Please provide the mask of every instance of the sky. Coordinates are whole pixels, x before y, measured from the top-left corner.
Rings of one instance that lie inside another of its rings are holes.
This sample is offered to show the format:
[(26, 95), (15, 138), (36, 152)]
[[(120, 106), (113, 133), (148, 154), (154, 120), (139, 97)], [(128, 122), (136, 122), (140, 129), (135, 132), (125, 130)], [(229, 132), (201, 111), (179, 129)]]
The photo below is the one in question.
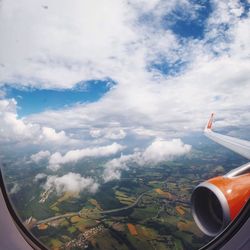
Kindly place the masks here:
[(17, 102), (18, 106), (17, 113), (19, 117), (22, 117), (40, 112), (51, 109), (60, 109), (74, 105), (77, 103), (87, 103), (96, 101), (106, 93), (115, 83), (108, 79), (104, 79), (100, 80), (93, 80), (81, 82), (75, 85), (75, 87), (70, 89), (40, 89), (29, 87), (21, 88), (9, 86), (3, 87), (7, 98), (14, 98)]
[[(196, 132), (201, 132), (211, 112), (216, 112), (216, 128), (238, 128), (250, 126), (249, 108), (250, 78), (250, 31), (249, 0), (168, 0), (132, 0), (87, 0), (63, 1), (1, 0), (0, 5), (0, 31), (1, 37), (0, 60), (0, 136), (1, 158), (11, 149), (18, 150), (31, 159), (37, 157), (46, 160), (48, 169), (55, 172), (66, 164), (73, 164), (87, 157), (114, 157), (106, 165), (103, 175), (104, 181), (108, 181), (107, 175), (119, 179), (122, 170), (128, 168), (128, 162), (154, 164), (159, 157), (163, 161), (190, 152), (191, 145), (184, 144), (181, 137)], [(73, 173), (72, 178), (79, 180)]]

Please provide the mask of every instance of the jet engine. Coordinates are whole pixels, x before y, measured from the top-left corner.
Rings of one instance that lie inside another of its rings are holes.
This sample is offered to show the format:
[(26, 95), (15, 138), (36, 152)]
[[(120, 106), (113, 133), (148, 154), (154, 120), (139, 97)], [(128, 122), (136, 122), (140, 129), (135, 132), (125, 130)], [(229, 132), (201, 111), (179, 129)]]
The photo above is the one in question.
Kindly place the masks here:
[(247, 202), (250, 197), (250, 163), (249, 163), (242, 166), (231, 171), (225, 175), (216, 177), (202, 183), (195, 188), (192, 194), (191, 200), (192, 206), (192, 213), (195, 221), (199, 228), (207, 235), (211, 236), (215, 236), (221, 232), (238, 214)]

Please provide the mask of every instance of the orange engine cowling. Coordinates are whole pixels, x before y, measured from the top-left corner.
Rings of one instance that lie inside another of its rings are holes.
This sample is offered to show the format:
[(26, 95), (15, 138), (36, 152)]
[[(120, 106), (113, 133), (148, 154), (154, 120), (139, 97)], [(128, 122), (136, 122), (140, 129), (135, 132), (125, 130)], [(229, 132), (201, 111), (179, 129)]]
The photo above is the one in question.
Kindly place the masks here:
[(191, 200), (192, 204), (192, 211), (194, 219), (199, 228), (207, 235), (214, 236), (218, 234), (237, 216), (240, 211), (244, 206), (250, 197), (250, 174), (248, 170), (248, 173), (244, 173), (240, 175), (229, 172), (227, 175), (213, 178), (207, 181), (202, 183), (196, 187), (192, 194)]

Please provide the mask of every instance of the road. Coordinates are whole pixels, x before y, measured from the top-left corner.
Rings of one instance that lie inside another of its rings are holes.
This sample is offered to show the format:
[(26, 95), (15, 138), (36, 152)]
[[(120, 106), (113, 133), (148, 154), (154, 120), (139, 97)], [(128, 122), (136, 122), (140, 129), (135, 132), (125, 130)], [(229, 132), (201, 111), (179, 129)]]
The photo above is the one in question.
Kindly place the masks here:
[(135, 202), (128, 206), (127, 206), (120, 208), (108, 210), (102, 211), (99, 213), (104, 214), (108, 214), (122, 211), (132, 208), (137, 205), (140, 200), (147, 192), (142, 193), (138, 198), (137, 198)]
[[(120, 208), (107, 210), (103, 211), (100, 211), (100, 214), (104, 215), (113, 213), (127, 210), (128, 209), (132, 208), (137, 205), (140, 200), (148, 191), (142, 193), (131, 205)], [(42, 220), (36, 222), (36, 226), (37, 225), (44, 223), (48, 223), (54, 220), (75, 216), (79, 216), (81, 215), (81, 211), (77, 212), (74, 212), (68, 213), (61, 215), (55, 216)]]
[(52, 217), (42, 220), (36, 222), (36, 225), (40, 225), (39, 224), (51, 222), (51, 221), (63, 218), (65, 218), (79, 215), (80, 212), (70, 212), (72, 213), (67, 213), (65, 214)]

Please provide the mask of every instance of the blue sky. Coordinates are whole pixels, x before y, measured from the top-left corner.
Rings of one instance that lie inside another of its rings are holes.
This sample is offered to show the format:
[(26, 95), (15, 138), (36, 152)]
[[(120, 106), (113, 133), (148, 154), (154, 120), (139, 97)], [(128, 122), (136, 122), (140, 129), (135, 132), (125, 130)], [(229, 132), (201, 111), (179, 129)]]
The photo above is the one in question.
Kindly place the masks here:
[(6, 94), (7, 98), (14, 98), (17, 102), (18, 107), (17, 112), (20, 118), (21, 117), (41, 112), (52, 109), (59, 109), (66, 108), (77, 103), (88, 103), (97, 101), (106, 93), (107, 93), (114, 84), (114, 82), (109, 79), (105, 80), (93, 80), (76, 84), (76, 86), (72, 89), (62, 89), (58, 90), (54, 89), (45, 89), (25, 88), (21, 89), (12, 87), (5, 87)]
[(169, 22), (173, 24), (170, 25), (171, 30), (177, 35), (183, 38), (203, 39), (204, 35), (204, 30), (205, 32), (207, 18), (208, 18), (212, 11), (212, 7), (210, 1), (202, 0), (196, 0), (191, 2), (193, 2), (194, 6), (195, 4), (197, 9), (194, 17), (190, 16), (190, 14), (185, 12), (185, 8), (181, 9), (178, 9), (169, 15), (165, 15), (163, 25), (169, 27)]

